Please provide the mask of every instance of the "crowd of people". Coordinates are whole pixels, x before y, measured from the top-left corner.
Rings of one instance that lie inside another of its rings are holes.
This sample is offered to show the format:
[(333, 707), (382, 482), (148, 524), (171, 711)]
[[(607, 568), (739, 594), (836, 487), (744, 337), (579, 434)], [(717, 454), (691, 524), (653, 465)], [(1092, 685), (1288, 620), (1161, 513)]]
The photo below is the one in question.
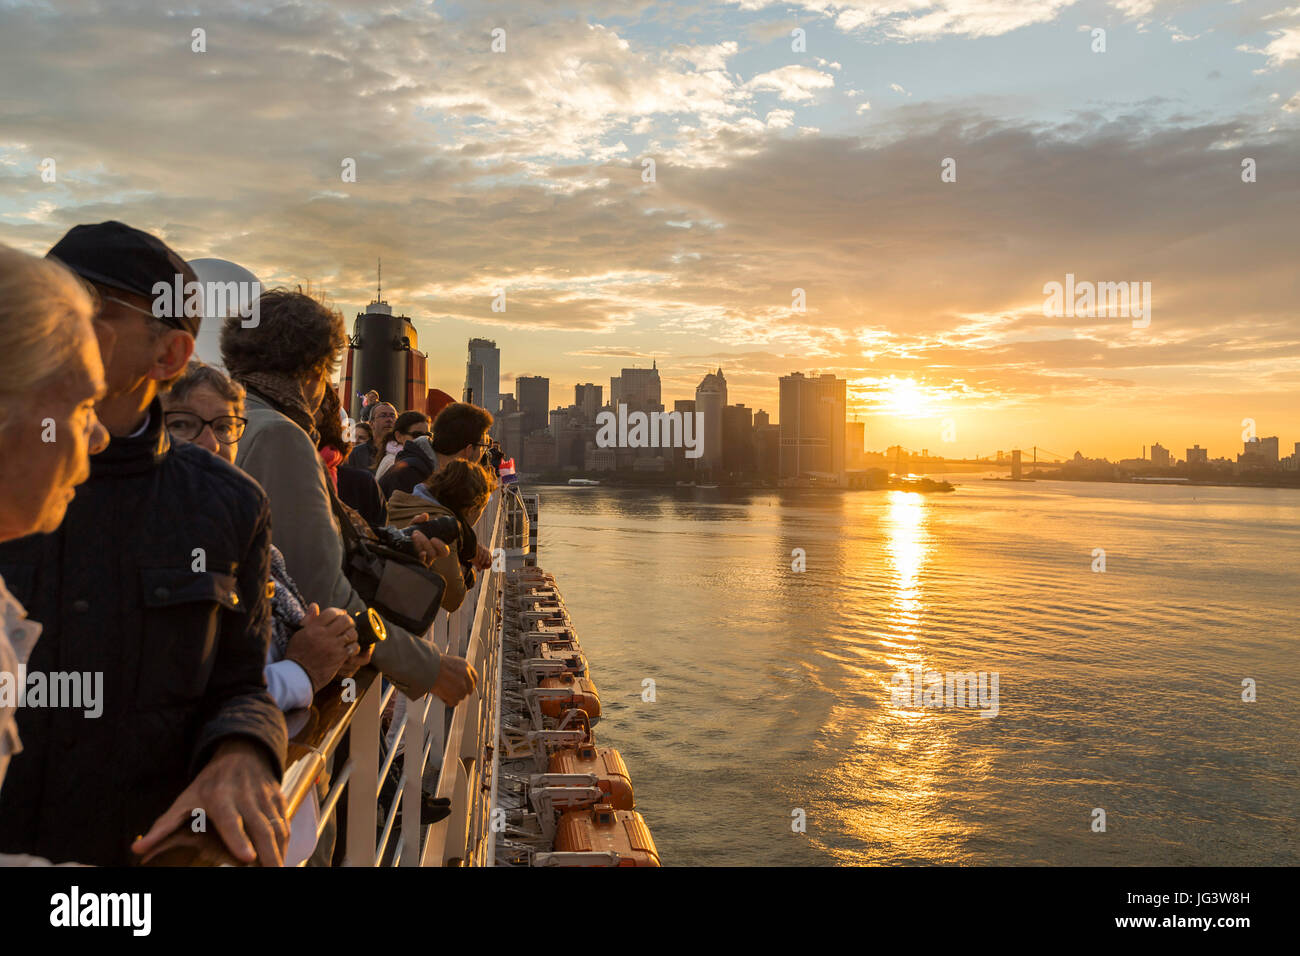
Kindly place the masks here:
[[(415, 531), (406, 533), (413, 560), (443, 577), (442, 608), (455, 610), (493, 557), (472, 532), (498, 481), (489, 459), (491, 415), (480, 407), (448, 400), (440, 409), (400, 411), (371, 391), (353, 424), (332, 382), (346, 339), (342, 316), (304, 292), (275, 289), (260, 294), (257, 323), (226, 317), (220, 333), (222, 369), (192, 358), (202, 316), (160, 306), (156, 285), (197, 281), (191, 266), (159, 238), (117, 222), (75, 226), (42, 259), (0, 245), (0, 862), (124, 865), (146, 856), (200, 811), (234, 858), (281, 865), (291, 828), (280, 786), (288, 744), (284, 712), (309, 705), (324, 688), (370, 664), (411, 699), (431, 693), (453, 706), (473, 691), (478, 677), (466, 659), (440, 653), (430, 638), (385, 619), (382, 641), (365, 640), (358, 631), (375, 613), (348, 575), (349, 541), (381, 541), (439, 516), (453, 518), (461, 532), (450, 542)], [(36, 676), (67, 689), (103, 685), (94, 709), (27, 693)], [(329, 862), (329, 845), (312, 860)]]

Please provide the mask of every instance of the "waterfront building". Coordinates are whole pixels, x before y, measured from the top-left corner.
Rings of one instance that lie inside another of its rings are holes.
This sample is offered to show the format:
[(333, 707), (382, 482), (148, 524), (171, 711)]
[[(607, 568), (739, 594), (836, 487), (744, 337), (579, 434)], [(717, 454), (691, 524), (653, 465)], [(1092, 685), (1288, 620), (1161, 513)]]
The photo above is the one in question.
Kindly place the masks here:
[(722, 474), (724, 469), (723, 448), (724, 409), (727, 404), (727, 384), (720, 367), (716, 373), (707, 374), (696, 389), (695, 398), (695, 410), (702, 414), (701, 433), (698, 438), (702, 446), (702, 454), (697, 460), (697, 470), (703, 470), (715, 476)]
[(575, 385), (575, 395), (574, 404), (581, 409), (584, 421), (593, 423), (602, 407), (602, 386), (590, 383)]
[(752, 435), (752, 410), (741, 404), (725, 406), (723, 410), (722, 430), (723, 446), (723, 472), (729, 474), (743, 474), (752, 472), (754, 468), (754, 461)]
[(780, 462), (780, 426), (771, 424), (756, 424), (753, 433), (754, 440), (755, 470), (759, 477), (768, 480), (776, 480), (779, 474)]
[(809, 477), (843, 484), (845, 477), (845, 439), (847, 382), (829, 373), (813, 378), (797, 372), (780, 378), (779, 409), (780, 436), (780, 477), (787, 480)]
[(471, 368), (477, 367), (473, 373), (474, 403), (495, 415), (500, 406), (500, 352), (493, 340), (473, 338), (468, 342), (467, 387), (470, 386)]
[(610, 403), (616, 413), (620, 404), (626, 404), (629, 411), (662, 411), (661, 384), (657, 364), (652, 363), (652, 369), (622, 368), (620, 377), (611, 377)]
[(548, 425), (549, 397), (549, 379), (541, 376), (518, 376), (515, 382), (515, 392), (519, 410), (525, 416), (523, 428), (525, 436), (535, 431), (545, 430)]
[(855, 421), (845, 423), (845, 461), (847, 469), (860, 470), (865, 466), (863, 460), (865, 453), (865, 423)]
[(1243, 443), (1243, 452), (1238, 457), (1237, 470), (1277, 470), (1279, 466), (1279, 438), (1275, 436), (1261, 438), (1256, 438), (1248, 440)]

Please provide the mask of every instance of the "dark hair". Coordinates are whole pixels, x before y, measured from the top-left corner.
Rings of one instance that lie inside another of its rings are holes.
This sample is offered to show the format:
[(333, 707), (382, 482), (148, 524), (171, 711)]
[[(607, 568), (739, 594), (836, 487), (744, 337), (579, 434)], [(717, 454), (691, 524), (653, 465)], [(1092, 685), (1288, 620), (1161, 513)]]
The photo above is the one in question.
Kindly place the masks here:
[(355, 434), (356, 430), (364, 428), (369, 437), (363, 442), (358, 440), (356, 444), (371, 444), (374, 439), (374, 429), (368, 422), (362, 421), (354, 422), (354, 437), (358, 437)]
[(341, 403), (337, 391), (331, 386), (327, 385), (320, 405), (316, 413), (315, 420), (319, 438), (318, 449), (329, 447), (335, 448), (346, 456), (350, 448), (350, 443), (345, 439), (340, 414)]
[(429, 420), (428, 416), (418, 411), (410, 410), (401, 413), (395, 420), (393, 432), (398, 432), (409, 433), (412, 427), (417, 424), (422, 422), (427, 424)]
[(255, 326), (244, 327), (245, 318), (237, 315), (227, 318), (222, 327), (220, 339), (222, 358), (231, 376), (237, 378), (247, 373), (266, 372), (300, 378), (312, 373), (324, 374), (332, 370), (346, 341), (343, 316), (309, 295), (284, 289), (274, 289), (261, 294), (257, 304), (259, 320)]
[(444, 407), (433, 422), (431, 440), (434, 451), (444, 455), (454, 455), (467, 446), (478, 442), (493, 424), (493, 417), (489, 412), (475, 405), (463, 402), (455, 402)]
[(497, 485), (497, 480), (489, 471), (477, 463), (457, 458), (430, 476), (423, 484), (439, 502), (463, 518), (472, 510), (485, 504)]

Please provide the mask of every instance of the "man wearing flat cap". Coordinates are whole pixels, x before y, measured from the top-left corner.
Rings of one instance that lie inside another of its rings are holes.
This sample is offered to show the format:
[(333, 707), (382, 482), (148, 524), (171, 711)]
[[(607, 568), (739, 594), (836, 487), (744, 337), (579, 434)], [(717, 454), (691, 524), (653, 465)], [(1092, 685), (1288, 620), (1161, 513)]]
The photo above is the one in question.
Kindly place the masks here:
[(25, 750), (11, 763), (0, 799), (0, 852), (36, 854), (54, 861), (126, 866), (183, 824), (212, 829), (238, 859), (279, 865), (288, 830), (279, 786), (287, 743), (283, 717), (267, 692), (263, 672), (270, 633), (269, 580), (270, 511), (265, 494), (248, 476), (198, 444), (171, 444), (158, 395), (184, 372), (202, 316), (186, 313), (185, 301), (160, 289), (181, 290), (198, 279), (182, 258), (158, 238), (115, 221), (72, 228), (48, 253), (93, 286), (103, 304), (98, 318), (112, 331), (113, 348), (105, 367), (107, 393), (96, 409), (112, 438), (106, 450), (91, 459), (91, 478), (78, 490), (58, 531), (0, 544), (0, 574), (43, 631), (27, 664), (27, 673), (102, 674), (101, 713), (65, 706), (21, 707), (18, 723)]

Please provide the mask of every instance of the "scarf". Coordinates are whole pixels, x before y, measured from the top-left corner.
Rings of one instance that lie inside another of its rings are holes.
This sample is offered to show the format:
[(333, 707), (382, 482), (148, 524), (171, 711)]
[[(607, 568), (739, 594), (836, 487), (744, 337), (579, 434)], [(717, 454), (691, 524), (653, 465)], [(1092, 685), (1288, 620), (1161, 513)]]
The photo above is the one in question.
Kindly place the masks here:
[(294, 581), (289, 577), (282, 553), (273, 545), (270, 549), (272, 590), (272, 631), (273, 661), (279, 661), (285, 658), (291, 637), (301, 626), (306, 613), (306, 604)]
[(300, 381), (282, 374), (252, 371), (234, 375), (235, 379), (302, 428), (312, 437), (313, 443), (318, 440), (313, 413), (309, 408)]
[(341, 451), (331, 446), (325, 446), (320, 449), (319, 453), (335, 489), (337, 492), (337, 469), (344, 457)]

